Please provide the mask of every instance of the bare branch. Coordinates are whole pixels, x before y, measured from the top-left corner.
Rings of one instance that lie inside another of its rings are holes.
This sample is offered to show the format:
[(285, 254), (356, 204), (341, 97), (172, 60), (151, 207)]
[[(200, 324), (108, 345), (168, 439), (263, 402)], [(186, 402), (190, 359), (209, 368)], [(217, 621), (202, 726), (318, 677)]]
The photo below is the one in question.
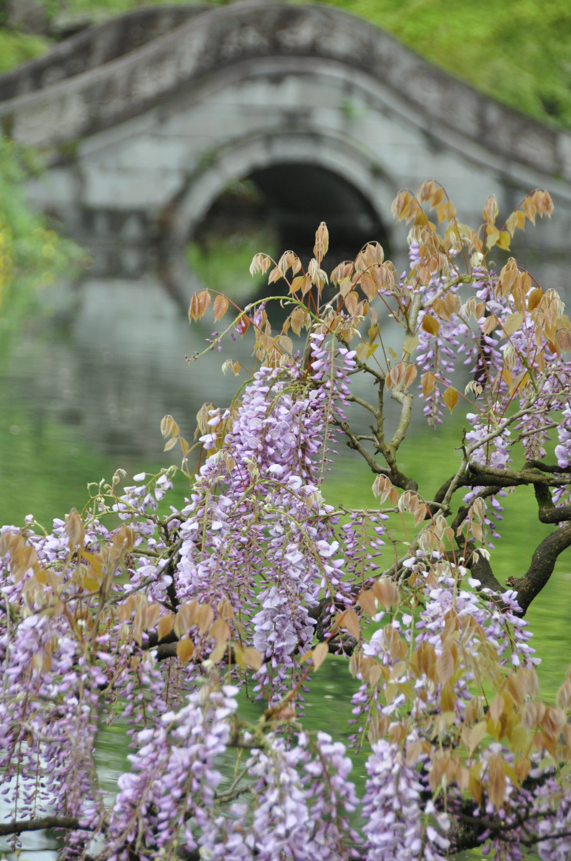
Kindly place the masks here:
[(347, 445), (358, 452), (365, 460), (374, 474), (386, 474), (386, 469), (381, 466), (364, 446), (362, 446), (357, 437), (352, 431), (348, 423), (344, 420), (339, 419), (338, 424), (349, 439)]
[(542, 523), (549, 524), (554, 524), (571, 520), (571, 505), (565, 505), (565, 506), (546, 508), (540, 508), (538, 514), (539, 519)]
[[(466, 558), (464, 565), (471, 570), (473, 578), (479, 580), (482, 588), (487, 588), (498, 593), (502, 593), (504, 588), (495, 577), (490, 563), (482, 553), (478, 553), (474, 544), (471, 541), (466, 549)], [(462, 540), (459, 537), (458, 542), (459, 546), (463, 548)]]
[(33, 819), (23, 820), (17, 820), (10, 823), (0, 823), (0, 836), (4, 836), (34, 831), (58, 828), (72, 830), (81, 830), (90, 831), (94, 830), (92, 826), (81, 824), (80, 820), (74, 817), (47, 816)]
[(514, 484), (537, 484), (551, 486), (565, 486), (571, 483), (571, 479), (569, 476), (558, 478), (546, 475), (547, 470), (541, 470), (540, 468), (516, 470), (510, 469), (500, 469), (483, 465), (476, 462), (471, 462), (468, 467), (469, 471), (474, 472), (487, 478), (491, 476), (499, 478), (503, 480), (510, 481)]
[(376, 417), (378, 417), (378, 412), (376, 408), (363, 399), (355, 395), (351, 395), (349, 398), (349, 401), (356, 403), (372, 413)]
[(563, 527), (559, 528), (544, 539), (539, 545), (533, 555), (530, 567), (524, 576), (520, 578), (510, 577), (506, 582), (509, 587), (516, 590), (518, 594), (517, 600), (524, 615), (532, 602), (548, 582), (558, 557), (561, 553), (571, 545), (571, 523), (566, 523)]
[(553, 502), (551, 492), (549, 487), (536, 484), (534, 487), (536, 499), (538, 503), (538, 515), (540, 522), (548, 524), (554, 524), (571, 520), (571, 505), (567, 505), (556, 507)]
[(412, 412), (413, 398), (412, 394), (393, 388), (391, 391), (391, 397), (397, 401), (402, 406), (399, 422), (392, 439), (388, 444), (388, 448), (393, 457), (404, 439), (410, 424)]
[(523, 468), (524, 470), (537, 469), (543, 472), (554, 474), (568, 473), (570, 469), (561, 467), (557, 464), (546, 464), (542, 461), (538, 460), (530, 460), (525, 463)]

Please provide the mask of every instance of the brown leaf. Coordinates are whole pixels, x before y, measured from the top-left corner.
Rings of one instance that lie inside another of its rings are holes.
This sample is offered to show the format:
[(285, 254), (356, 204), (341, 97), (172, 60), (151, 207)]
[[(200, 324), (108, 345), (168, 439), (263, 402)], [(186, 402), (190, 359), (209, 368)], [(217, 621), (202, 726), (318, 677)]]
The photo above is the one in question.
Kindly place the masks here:
[(200, 320), (210, 305), (211, 299), (210, 294), (208, 290), (204, 290), (196, 293), (192, 297), (189, 309), (189, 320)]
[(310, 280), (305, 276), (296, 276), (292, 281), (290, 286), (289, 293), (295, 293), (300, 290), (303, 290), (304, 284), (306, 280)]
[(407, 337), (403, 343), (403, 351), (410, 355), (414, 352), (417, 347), (419, 343), (419, 338), (416, 336)]
[(468, 790), (473, 797), (480, 806), (482, 802), (483, 785), (479, 779), (472, 774), (470, 774), (468, 785)]
[(415, 526), (417, 526), (426, 519), (426, 515), (427, 515), (429, 511), (428, 507), (424, 503), (420, 503), (417, 507), (414, 513), (414, 520)]
[(516, 760), (514, 764), (514, 770), (518, 779), (521, 785), (526, 778), (531, 770), (531, 761), (526, 757), (521, 757)]
[(374, 592), (371, 590), (364, 590), (359, 595), (357, 600), (364, 612), (371, 616), (375, 615), (377, 612)]
[(493, 225), (498, 214), (498, 205), (495, 196), (491, 195), (487, 199), (484, 207), (483, 214), (484, 221), (489, 225)]
[(209, 604), (204, 604), (199, 607), (197, 615), (197, 624), (201, 634), (205, 634), (211, 626), (214, 614), (212, 608)]
[(510, 233), (507, 231), (501, 231), (498, 238), (495, 243), (503, 250), (510, 250)]
[(453, 387), (449, 387), (444, 393), (443, 398), (444, 402), (452, 414), (454, 409), (458, 402), (459, 395), (457, 390)]
[(361, 633), (359, 619), (356, 613), (353, 609), (348, 609), (343, 612), (339, 618), (339, 626), (347, 629), (351, 635), (355, 637), (356, 640), (360, 639)]
[(432, 309), (437, 316), (442, 318), (446, 320), (450, 320), (450, 316), (446, 307), (444, 301), (438, 298), (433, 302)]
[(398, 587), (392, 579), (388, 577), (383, 577), (374, 582), (372, 589), (381, 607), (386, 610), (390, 610), (392, 607), (396, 607), (400, 602), (400, 595)]
[[(19, 583), (23, 578), (27, 571), (36, 563), (38, 558), (35, 549), (30, 546), (24, 546), (17, 550), (11, 557), (11, 572), (15, 583)], [(58, 580), (58, 586), (60, 581)]]
[(170, 613), (164, 616), (159, 619), (157, 632), (159, 641), (168, 635), (171, 631), (173, 627), (174, 621), (174, 614)]
[(559, 689), (557, 693), (556, 699), (556, 703), (558, 707), (564, 709), (568, 709), (571, 701), (571, 680), (567, 679)]
[(423, 318), (422, 325), (422, 329), (431, 335), (436, 336), (438, 335), (440, 326), (438, 320), (434, 317), (426, 313)]
[(548, 706), (541, 723), (545, 733), (554, 738), (557, 738), (566, 722), (566, 717), (564, 709), (558, 709)]
[(413, 656), (415, 665), (418, 667), (419, 673), (424, 674), (430, 679), (435, 679), (436, 655), (433, 645), (425, 641), (419, 645)]
[(315, 236), (314, 255), (320, 262), (327, 253), (329, 245), (329, 236), (327, 227), (325, 222), (321, 222), (317, 230)]
[(520, 313), (514, 313), (509, 316), (504, 323), (503, 326), (504, 331), (507, 336), (511, 336), (515, 332), (521, 327), (523, 320), (523, 315)]
[(372, 745), (379, 740), (386, 734), (388, 727), (388, 720), (384, 715), (380, 717), (377, 715), (372, 715), (369, 725), (368, 739)]
[(506, 221), (506, 227), (509, 232), (512, 237), (517, 226), (517, 218), (518, 212), (513, 211), (510, 215)]
[(227, 653), (227, 647), (225, 643), (218, 643), (212, 651), (209, 656), (209, 660), (215, 664), (219, 662), (226, 657)]
[(491, 801), (497, 809), (502, 808), (505, 795), (506, 781), (502, 758), (499, 754), (495, 754), (490, 757), (488, 764), (489, 776), (489, 793)]
[(230, 636), (230, 629), (227, 623), (219, 617), (213, 624), (210, 630), (210, 636), (214, 638), (217, 645), (224, 645), (228, 640)]
[(566, 329), (561, 329), (557, 334), (556, 339), (556, 343), (563, 352), (567, 352), (571, 351), (571, 332)]
[(414, 364), (409, 364), (406, 370), (404, 378), (404, 385), (405, 391), (413, 383), (417, 375), (417, 370)]
[(302, 326), (306, 325), (305, 324), (306, 312), (304, 308), (299, 307), (294, 310), (290, 316), (291, 324), (292, 329), (296, 335), (300, 335)]
[(12, 557), (18, 550), (24, 547), (24, 540), (20, 533), (6, 532), (0, 536), (0, 556), (6, 556), (9, 552)]
[(482, 326), (482, 330), (485, 335), (490, 335), (497, 325), (498, 321), (496, 316), (492, 314), (488, 317), (486, 317)]
[(236, 330), (242, 339), (250, 327), (250, 322), (245, 314), (241, 314), (236, 321)]
[(232, 606), (228, 598), (224, 597), (218, 602), (217, 611), (220, 617), (229, 622), (233, 617), (234, 613)]
[(534, 668), (519, 667), (516, 676), (517, 680), (517, 684), (521, 691), (523, 696), (527, 696), (534, 697), (538, 695), (540, 688), (538, 676)]
[(422, 389), (423, 395), (425, 399), (427, 398), (434, 388), (436, 380), (433, 374), (427, 371), (421, 378)]
[(228, 309), (229, 304), (227, 298), (222, 295), (218, 295), (214, 302), (213, 309), (214, 319), (217, 321), (221, 319), (226, 313)]
[(352, 290), (354, 285), (352, 279), (348, 277), (341, 280), (339, 284), (339, 292), (343, 298), (347, 296)]
[(502, 378), (506, 384), (510, 387), (512, 386), (513, 382), (513, 376), (510, 370), (506, 368), (502, 368)]
[(524, 201), (524, 207), (525, 215), (535, 226), (535, 219), (537, 211), (537, 208), (531, 197), (527, 196)]
[(455, 664), (454, 657), (451, 650), (446, 646), (436, 660), (436, 673), (439, 680), (445, 685), (453, 676), (455, 669)]
[(443, 713), (447, 712), (451, 713), (455, 713), (456, 697), (454, 689), (452, 685), (443, 685), (441, 690), (440, 703), (440, 708)]
[(195, 601), (180, 606), (174, 622), (174, 631), (177, 637), (181, 638), (196, 621), (198, 606), (197, 602)]
[(359, 283), (362, 290), (365, 295), (369, 301), (373, 300), (377, 294), (377, 287), (375, 282), (371, 273), (365, 272), (362, 276)]
[(345, 306), (350, 315), (353, 317), (357, 312), (359, 301), (356, 291), (353, 290), (347, 294), (345, 298)]
[(489, 710), (489, 714), (492, 720), (497, 722), (500, 718), (504, 711), (504, 706), (505, 702), (503, 697), (498, 693), (493, 699), (490, 704)]
[(380, 474), (376, 476), (372, 489), (375, 498), (380, 498), (383, 504), (388, 497), (394, 506), (398, 501), (398, 491), (387, 476)]
[(161, 605), (154, 603), (148, 605), (146, 609), (145, 618), (145, 627), (147, 630), (155, 627), (159, 619), (161, 611)]
[(419, 757), (424, 751), (424, 743), (421, 741), (416, 741), (409, 744), (406, 749), (406, 759), (407, 765), (411, 766), (415, 764)]
[(83, 543), (85, 534), (82, 521), (76, 509), (72, 508), (68, 515), (66, 515), (65, 522), (65, 531), (69, 545), (72, 550), (78, 545)]
[(384, 647), (389, 650), (393, 661), (401, 660), (407, 653), (408, 649), (407, 645), (398, 632), (392, 625), (386, 625), (383, 629), (382, 640)]
[(522, 716), (522, 727), (528, 732), (531, 730), (536, 728), (542, 721), (546, 711), (544, 704), (539, 701), (527, 703)]
[(345, 261), (341, 263), (333, 270), (331, 274), (330, 279), (333, 284), (337, 285), (345, 278), (350, 277), (353, 269), (353, 263)]
[(406, 366), (404, 362), (396, 363), (385, 378), (385, 386), (388, 390), (393, 386), (398, 387), (404, 379), (406, 371)]
[(383, 676), (383, 671), (382, 667), (378, 664), (374, 664), (369, 670), (367, 676), (367, 680), (369, 684), (373, 686), (377, 685)]
[(243, 649), (243, 659), (246, 665), (252, 669), (257, 672), (261, 668), (262, 664), (262, 656), (258, 650), (252, 647), (247, 647)]
[(258, 272), (265, 273), (271, 264), (271, 260), (268, 256), (261, 253), (257, 253), (253, 258), (250, 267), (250, 273), (252, 276), (258, 273)]
[(177, 643), (177, 656), (182, 664), (187, 663), (192, 657), (194, 653), (194, 646), (193, 642), (189, 638), (185, 638)]
[(373, 267), (372, 274), (374, 281), (378, 289), (391, 291), (394, 286), (394, 267), (389, 263), (382, 265)]
[(313, 651), (313, 659), (314, 671), (317, 671), (325, 659), (327, 655), (329, 650), (327, 642), (320, 642)]
[(291, 355), (293, 351), (293, 344), (292, 340), (289, 336), (285, 335), (280, 335), (278, 339), (279, 344), (283, 349), (287, 353)]
[(471, 755), (487, 733), (487, 721), (483, 721), (476, 723), (468, 733), (466, 742)]
[(132, 633), (133, 637), (140, 646), (142, 642), (142, 634), (144, 623), (144, 608), (140, 608), (137, 612), (134, 619), (132, 627)]
[(456, 210), (454, 206), (449, 202), (442, 202), (436, 209), (438, 221), (440, 223), (446, 220), (451, 220), (455, 215)]

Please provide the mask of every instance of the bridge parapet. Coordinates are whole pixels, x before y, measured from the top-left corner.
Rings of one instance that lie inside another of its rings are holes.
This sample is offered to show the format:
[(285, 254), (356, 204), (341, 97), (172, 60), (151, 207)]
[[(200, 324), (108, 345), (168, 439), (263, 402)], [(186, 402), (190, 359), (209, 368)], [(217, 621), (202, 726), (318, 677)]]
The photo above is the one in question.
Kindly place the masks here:
[[(38, 71), (37, 90), (0, 101), (0, 123), (18, 141), (44, 149), (49, 167), (45, 183), (31, 183), (29, 198), (63, 218), (72, 233), (87, 225), (80, 239), (89, 241), (89, 224), (111, 224), (106, 242), (119, 238), (146, 253), (160, 236), (179, 249), (226, 184), (281, 164), (317, 165), (356, 188), (379, 224), (390, 225), (390, 199), (400, 187), (415, 187), (431, 176), (444, 183), (465, 221), (478, 223), (486, 194), (495, 193), (505, 214), (534, 186), (548, 187), (559, 209), (553, 229), (536, 231), (531, 242), (566, 255), (571, 226), (571, 133), (543, 124), (495, 102), (420, 58), (385, 32), (359, 19), (319, 3), (296, 5), (266, 0), (249, 1), (197, 11), (196, 7), (168, 7), (194, 16), (142, 45), (154, 28), (171, 26), (175, 20), (146, 9), (144, 35), (126, 37), (125, 45), (139, 46), (113, 59), (118, 43), (105, 29), (75, 37), (100, 48), (107, 61), (73, 74), (73, 50), (61, 46), (41, 60), (43, 70), (67, 68), (68, 78), (46, 85)], [(120, 33), (144, 19), (132, 13), (107, 26)], [(141, 225), (137, 232), (116, 225)], [(95, 47), (86, 63), (96, 63)], [(7, 78), (0, 75), (0, 93)], [(22, 81), (30, 73), (23, 66)]]
[[(555, 127), (549, 127), (489, 99), (471, 87), (420, 58), (388, 34), (360, 19), (320, 4), (289, 5), (258, 0), (205, 10), (187, 6), (137, 10), (79, 35), (19, 70), (0, 77), (0, 93), (5, 93), (0, 113), (15, 138), (42, 148), (93, 133), (142, 112), (178, 88), (189, 85), (220, 69), (262, 58), (310, 57), (337, 62), (366, 74), (387, 88), (401, 103), (422, 116), (424, 126), (439, 138), (450, 130), (509, 160), (517, 161), (543, 173), (571, 179), (571, 134)], [(53, 69), (66, 74), (65, 80), (24, 96), (21, 90), (41, 83), (41, 68), (49, 79)], [(173, 30), (155, 39), (153, 34), (174, 26)], [(10, 83), (18, 94), (8, 99)], [(176, 27), (189, 13), (192, 19)]]
[(28, 61), (0, 76), (0, 102), (16, 98), (48, 87), (60, 81), (89, 71), (137, 49), (166, 33), (203, 11), (208, 7), (196, 5), (166, 5), (146, 7), (133, 10), (123, 15), (85, 29), (55, 46), (44, 55)]

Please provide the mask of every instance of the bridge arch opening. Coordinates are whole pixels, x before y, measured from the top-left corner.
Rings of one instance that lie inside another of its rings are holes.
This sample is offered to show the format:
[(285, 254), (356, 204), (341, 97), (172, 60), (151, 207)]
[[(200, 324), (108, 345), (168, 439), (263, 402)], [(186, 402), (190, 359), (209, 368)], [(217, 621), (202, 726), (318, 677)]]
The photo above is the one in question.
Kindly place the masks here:
[(313, 255), (315, 231), (322, 220), (328, 224), (330, 245), (325, 268), (329, 271), (342, 260), (354, 258), (365, 242), (377, 240), (386, 248), (388, 239), (386, 230), (372, 204), (358, 188), (334, 170), (308, 162), (284, 161), (253, 169), (243, 179), (231, 181), (215, 199), (192, 231), (188, 255), (190, 267), (205, 285), (231, 293), (253, 295), (261, 287), (249, 278), (248, 265), (254, 253), (262, 250), (276, 256), (289, 249), (298, 253), (305, 267)]

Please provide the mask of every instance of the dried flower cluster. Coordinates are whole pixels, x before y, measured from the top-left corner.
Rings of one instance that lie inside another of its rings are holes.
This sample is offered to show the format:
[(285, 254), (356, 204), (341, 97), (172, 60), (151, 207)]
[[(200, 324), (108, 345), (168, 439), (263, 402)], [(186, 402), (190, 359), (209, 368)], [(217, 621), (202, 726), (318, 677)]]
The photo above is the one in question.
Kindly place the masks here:
[[(490, 248), (508, 249), (515, 230), (553, 210), (548, 193), (535, 190), (499, 228), (494, 198), (487, 200), (478, 232), (460, 224), (443, 188), (429, 181), (415, 195), (404, 190), (394, 202), (394, 215), (409, 223), (410, 268), (400, 279), (376, 242), (326, 274), (327, 228), (321, 224), (308, 267), (290, 250), (278, 262), (258, 253), (251, 272), (269, 272), (269, 282), (288, 286), (277, 298), (290, 312), (279, 333), (272, 330), (265, 299), (237, 312), (222, 337), (254, 334), (257, 368), (229, 406), (203, 406), (193, 447), (170, 415), (161, 424), (167, 451), (180, 444), (183, 463), (121, 488), (124, 473), (92, 488), (89, 504), (45, 530), (30, 517), (22, 529), (7, 525), (0, 531), (0, 764), (3, 798), (12, 813), (0, 832), (16, 841), (26, 831), (52, 827), (61, 835), (61, 857), (118, 861), (174, 858), (237, 861), (387, 859), (436, 861), (471, 847), (513, 861), (533, 851), (549, 861), (567, 858), (571, 849), (571, 674), (562, 682), (555, 707), (542, 701), (525, 612), (548, 580), (558, 555), (571, 544), (571, 369), (564, 356), (571, 348), (571, 325), (555, 291), (544, 292), (511, 257), (498, 274), (486, 265)], [(399, 466), (399, 451), (409, 429), (416, 389), (432, 426), (465, 403), (471, 428), (460, 441), (461, 463), (431, 500)], [(343, 655), (360, 686), (353, 699), (353, 749), (367, 749), (365, 796), (359, 800), (351, 776), (350, 748), (326, 733), (304, 728), (304, 697), (328, 653)], [(502, 585), (494, 578), (489, 550), (502, 495), (533, 484), (540, 521), (555, 525), (524, 571)], [(336, 508), (322, 497), (322, 482), (342, 439), (365, 459), (374, 475), (375, 510)], [(100, 789), (94, 754), (101, 725), (125, 720), (131, 740), (130, 770), (121, 776), (113, 798)], [(401, 354), (385, 348), (378, 317), (383, 306), (403, 328)], [(359, 434), (347, 420), (349, 402), (363, 408), (373, 422), (370, 435)], [(203, 290), (192, 299), (189, 318), (199, 321), (210, 309), (211, 293)], [(174, 480), (188, 481), (188, 497), (181, 511), (169, 503)], [(371, 379), (374, 403), (351, 392), (355, 374)], [(386, 398), (396, 400), (400, 414), (390, 439), (385, 428)], [(241, 706), (249, 698), (264, 702), (260, 721), (246, 721)], [(387, 520), (413, 524), (413, 534), (399, 544)], [(471, 379), (463, 392), (454, 386), (459, 358)], [(556, 464), (544, 462), (549, 433), (557, 435)], [(214, 297), (214, 318), (219, 321), (231, 308), (226, 297)], [(199, 466), (190, 474), (190, 448), (199, 450)], [(515, 467), (516, 443), (522, 443), (526, 461)], [(223, 370), (241, 374), (241, 364), (229, 360)]]

